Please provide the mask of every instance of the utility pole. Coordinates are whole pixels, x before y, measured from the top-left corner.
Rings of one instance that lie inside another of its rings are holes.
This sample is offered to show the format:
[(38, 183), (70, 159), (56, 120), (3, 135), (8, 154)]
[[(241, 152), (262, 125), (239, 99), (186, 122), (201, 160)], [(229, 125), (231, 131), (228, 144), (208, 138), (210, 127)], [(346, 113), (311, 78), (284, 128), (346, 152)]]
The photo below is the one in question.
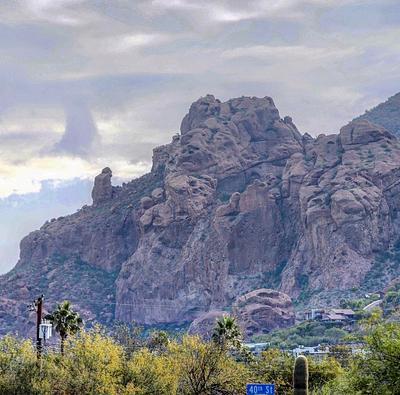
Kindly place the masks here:
[(40, 336), (40, 325), (42, 321), (44, 295), (41, 295), (34, 303), (36, 310), (37, 315), (36, 330), (36, 339), (37, 355), (37, 359), (40, 360), (42, 351), (42, 342)]

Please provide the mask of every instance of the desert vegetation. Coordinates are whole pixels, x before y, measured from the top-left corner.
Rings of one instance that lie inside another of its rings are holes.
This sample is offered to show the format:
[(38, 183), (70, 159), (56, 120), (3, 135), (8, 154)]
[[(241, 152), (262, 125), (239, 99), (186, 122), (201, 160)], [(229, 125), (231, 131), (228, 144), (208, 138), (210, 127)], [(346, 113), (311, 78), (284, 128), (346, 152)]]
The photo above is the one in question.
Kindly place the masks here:
[[(363, 352), (346, 358), (346, 363), (334, 353), (320, 361), (308, 357), (297, 362), (297, 372), (294, 376), (295, 359), (292, 355), (276, 348), (269, 349), (256, 356), (248, 352), (241, 341), (241, 336), (234, 319), (225, 318), (216, 323), (214, 334), (208, 342), (199, 337), (184, 335), (174, 338), (162, 331), (155, 331), (144, 336), (138, 327), (118, 323), (112, 330), (96, 326), (88, 330), (71, 331), (64, 341), (63, 355), (58, 347), (47, 347), (38, 362), (34, 345), (31, 340), (8, 336), (0, 338), (0, 394), (97, 394), (191, 394), (195, 395), (218, 394), (244, 394), (246, 383), (274, 383), (279, 394), (292, 394), (294, 381), (304, 393), (321, 394), (400, 394), (400, 323), (384, 322), (379, 316), (373, 315), (363, 323), (363, 341), (365, 345)], [(301, 371), (307, 372), (307, 377), (298, 377)]]

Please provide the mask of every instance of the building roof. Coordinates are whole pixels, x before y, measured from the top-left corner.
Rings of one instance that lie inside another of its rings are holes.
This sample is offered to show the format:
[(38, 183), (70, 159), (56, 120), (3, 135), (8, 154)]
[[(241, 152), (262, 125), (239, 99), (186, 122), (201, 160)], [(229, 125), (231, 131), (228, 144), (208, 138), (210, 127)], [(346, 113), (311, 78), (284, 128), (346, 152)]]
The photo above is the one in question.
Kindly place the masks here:
[(346, 316), (342, 314), (328, 313), (323, 317), (323, 320), (346, 320), (347, 318)]
[(330, 309), (330, 311), (336, 314), (349, 315), (353, 315), (356, 313), (351, 309), (338, 309), (332, 308), (334, 309)]

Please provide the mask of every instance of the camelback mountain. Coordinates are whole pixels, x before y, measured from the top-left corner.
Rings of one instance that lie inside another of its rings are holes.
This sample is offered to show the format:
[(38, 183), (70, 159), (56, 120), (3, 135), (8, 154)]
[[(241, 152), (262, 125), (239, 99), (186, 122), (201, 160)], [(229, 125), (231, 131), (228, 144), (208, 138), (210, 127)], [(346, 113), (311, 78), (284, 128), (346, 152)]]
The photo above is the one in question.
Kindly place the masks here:
[(281, 118), (271, 98), (242, 97), (223, 102), (209, 95), (193, 103), (171, 143), (154, 149), (152, 172), (121, 186), (111, 186), (112, 171), (107, 167), (95, 178), (91, 206), (85, 206), (73, 215), (50, 220), (22, 240), (19, 260), (15, 268), (0, 278), (0, 328), (2, 333), (12, 331), (27, 332), (31, 325), (25, 305), (43, 292), (48, 306), (64, 299), (70, 299), (88, 321), (94, 320), (107, 324), (115, 320), (151, 325), (163, 325), (188, 323), (214, 311), (225, 311), (244, 300), (277, 299), (275, 306), (288, 307), (291, 302), (304, 305), (338, 305), (339, 299), (382, 288), (400, 274), (400, 143), (388, 130), (363, 119), (353, 121), (341, 129), (339, 134), (312, 136), (299, 132), (290, 117)]

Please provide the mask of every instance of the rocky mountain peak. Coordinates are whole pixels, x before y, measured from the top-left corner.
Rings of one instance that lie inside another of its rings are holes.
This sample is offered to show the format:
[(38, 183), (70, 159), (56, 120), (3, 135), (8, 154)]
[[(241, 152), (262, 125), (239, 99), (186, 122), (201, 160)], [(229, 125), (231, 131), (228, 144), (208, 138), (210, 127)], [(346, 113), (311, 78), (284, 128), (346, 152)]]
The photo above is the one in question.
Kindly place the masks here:
[[(253, 327), (261, 304), (264, 319), (276, 321), (275, 316), (288, 307), (280, 326), (293, 320), (289, 295), (294, 302), (315, 306), (338, 304), (338, 298), (354, 297), (363, 292), (375, 291), (400, 275), (395, 248), (400, 240), (400, 142), (384, 128), (364, 120), (356, 120), (343, 127), (339, 134), (321, 135), (316, 138), (300, 134), (290, 117), (281, 118), (271, 98), (241, 97), (222, 102), (210, 94), (192, 104), (181, 125), (181, 133), (173, 137), (171, 143), (153, 150), (153, 167), (151, 172), (120, 187), (111, 186), (112, 171), (106, 167), (95, 179), (92, 195), (93, 205), (84, 207), (73, 215), (52, 220), (22, 240), (20, 260), (16, 268), (0, 279), (0, 300), (7, 300), (16, 311), (23, 310), (22, 301), (29, 300), (42, 293), (50, 295), (56, 300), (72, 299), (89, 318), (108, 323), (115, 319), (146, 324), (184, 323), (203, 316), (213, 318), (216, 313), (229, 308), (245, 294), (249, 302), (243, 312), (249, 327)], [(11, 321), (0, 309), (0, 325), (6, 329)], [(279, 298), (271, 305), (269, 297)]]
[(219, 116), (221, 106), (221, 102), (212, 95), (209, 94), (204, 97), (199, 98), (198, 100), (191, 105), (188, 113), (183, 119), (180, 128), (182, 135), (188, 131), (201, 125), (205, 121), (209, 118)]
[(301, 136), (290, 117), (282, 120), (271, 98), (242, 97), (222, 102), (211, 95), (207, 95), (192, 104), (188, 113), (183, 119), (181, 127), (181, 136), (175, 138), (171, 144), (155, 151), (154, 156), (153, 168), (157, 168), (162, 163), (167, 167), (167, 171), (187, 174), (204, 172), (218, 179), (226, 177), (230, 173), (234, 173), (254, 166), (261, 163), (271, 163), (286, 159), (295, 152), (301, 151)]

